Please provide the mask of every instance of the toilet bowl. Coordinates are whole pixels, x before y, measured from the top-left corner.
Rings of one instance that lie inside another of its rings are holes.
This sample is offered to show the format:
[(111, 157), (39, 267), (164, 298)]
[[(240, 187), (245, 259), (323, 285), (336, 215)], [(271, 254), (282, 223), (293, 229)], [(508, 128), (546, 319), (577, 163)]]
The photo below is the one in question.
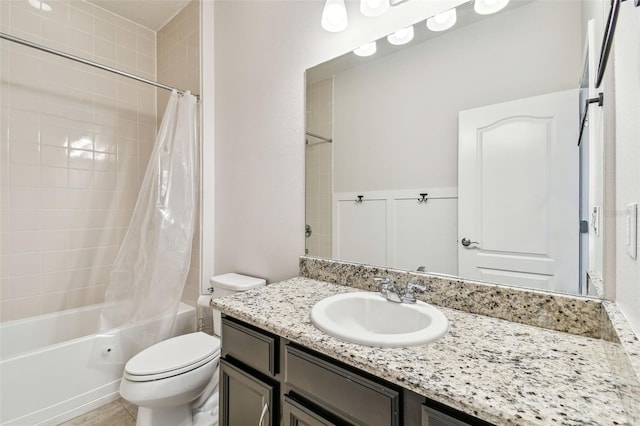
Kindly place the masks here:
[(199, 397), (217, 373), (220, 351), (220, 339), (201, 332), (197, 332), (171, 338), (150, 347), (130, 359), (126, 365), (119, 392), (123, 398), (139, 407), (137, 425), (192, 425), (190, 403)]
[[(156, 344), (142, 351), (130, 359), (126, 364), (120, 386), (120, 394), (126, 400), (138, 406), (137, 426), (193, 426), (192, 404), (197, 401), (203, 401), (210, 397), (217, 398), (218, 370), (220, 351), (220, 338), (201, 332), (196, 332), (175, 337)], [(227, 274), (210, 279), (214, 289), (214, 297), (220, 297), (267, 284), (264, 280), (237, 274)], [(213, 311), (215, 332), (219, 335), (220, 313)], [(217, 424), (217, 419), (210, 416), (210, 420), (202, 424)], [(211, 412), (217, 413), (217, 399), (214, 408)]]

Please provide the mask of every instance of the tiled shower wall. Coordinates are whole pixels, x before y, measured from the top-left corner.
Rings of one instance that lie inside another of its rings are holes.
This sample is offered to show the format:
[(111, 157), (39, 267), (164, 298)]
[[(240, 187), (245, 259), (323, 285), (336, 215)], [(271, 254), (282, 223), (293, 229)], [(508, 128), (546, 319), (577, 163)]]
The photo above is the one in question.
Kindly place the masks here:
[[(6, 321), (90, 304), (102, 301), (110, 268), (127, 227), (155, 138), (156, 128), (156, 91), (153, 87), (2, 40), (0, 44), (0, 167), (0, 228), (1, 252), (0, 321)], [(155, 80), (156, 48), (155, 33), (85, 2), (46, 0), (52, 11), (34, 9), (26, 0), (0, 1), (0, 30), (19, 37)]]
[[(157, 77), (160, 82), (185, 90), (189, 90), (194, 94), (200, 94), (200, 0), (193, 0), (185, 7), (157, 33)], [(191, 266), (183, 294), (182, 301), (194, 306), (200, 293), (200, 237), (199, 226), (197, 226), (193, 242), (191, 261)], [(159, 125), (169, 98), (169, 91), (158, 91), (158, 103), (157, 108), (159, 120)]]
[[(305, 211), (306, 224), (311, 226), (312, 232), (311, 236), (305, 239), (308, 255), (327, 258), (331, 258), (332, 246), (332, 144), (310, 136), (306, 136), (305, 161), (306, 166)], [(306, 96), (306, 130), (327, 138), (332, 138), (333, 126), (333, 80), (331, 78), (307, 85)]]

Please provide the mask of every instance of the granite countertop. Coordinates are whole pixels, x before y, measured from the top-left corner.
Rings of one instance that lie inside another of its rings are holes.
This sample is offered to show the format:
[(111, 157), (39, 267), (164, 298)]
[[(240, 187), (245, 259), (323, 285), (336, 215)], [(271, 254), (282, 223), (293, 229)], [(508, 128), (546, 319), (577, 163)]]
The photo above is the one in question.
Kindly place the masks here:
[(555, 331), (447, 308), (439, 307), (451, 322), (449, 332), (437, 341), (426, 345), (406, 348), (373, 348), (345, 342), (325, 334), (314, 327), (310, 319), (310, 308), (318, 301), (334, 294), (361, 290), (300, 277), (212, 301), (212, 305), (226, 314), (259, 327), (389, 381), (424, 396), (498, 425), (629, 425), (619, 393), (619, 383), (606, 355), (617, 343)]

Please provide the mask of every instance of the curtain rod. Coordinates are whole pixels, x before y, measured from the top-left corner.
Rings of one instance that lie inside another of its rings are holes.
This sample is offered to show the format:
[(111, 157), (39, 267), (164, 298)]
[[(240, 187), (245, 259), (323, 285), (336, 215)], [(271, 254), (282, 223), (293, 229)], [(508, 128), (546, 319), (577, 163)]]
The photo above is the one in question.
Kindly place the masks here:
[[(0, 33), (0, 38), (52, 54), (74, 61), (100, 69), (141, 82), (152, 85), (159, 88), (171, 91), (176, 91), (180, 94), (184, 94), (185, 90), (178, 89), (152, 80), (148, 79), (110, 67), (72, 55), (41, 45), (1, 32)], [(199, 100), (199, 95), (193, 95)]]
[(309, 136), (320, 139), (327, 142), (332, 143), (332, 139), (331, 138), (327, 138), (317, 134), (310, 132), (308, 132), (308, 131), (304, 133), (308, 136)]

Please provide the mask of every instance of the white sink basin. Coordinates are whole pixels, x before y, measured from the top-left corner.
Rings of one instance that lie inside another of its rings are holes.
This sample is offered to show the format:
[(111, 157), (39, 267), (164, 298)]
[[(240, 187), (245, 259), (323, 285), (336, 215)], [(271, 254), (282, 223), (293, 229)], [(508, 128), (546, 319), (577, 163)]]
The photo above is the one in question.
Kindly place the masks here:
[(422, 345), (436, 340), (448, 332), (448, 321), (442, 312), (433, 306), (419, 301), (414, 304), (390, 302), (377, 293), (367, 292), (353, 292), (331, 296), (322, 300), (314, 305), (311, 312), (312, 323), (319, 329), (332, 336), (343, 340), (368, 346), (389, 347), (401, 347)]

